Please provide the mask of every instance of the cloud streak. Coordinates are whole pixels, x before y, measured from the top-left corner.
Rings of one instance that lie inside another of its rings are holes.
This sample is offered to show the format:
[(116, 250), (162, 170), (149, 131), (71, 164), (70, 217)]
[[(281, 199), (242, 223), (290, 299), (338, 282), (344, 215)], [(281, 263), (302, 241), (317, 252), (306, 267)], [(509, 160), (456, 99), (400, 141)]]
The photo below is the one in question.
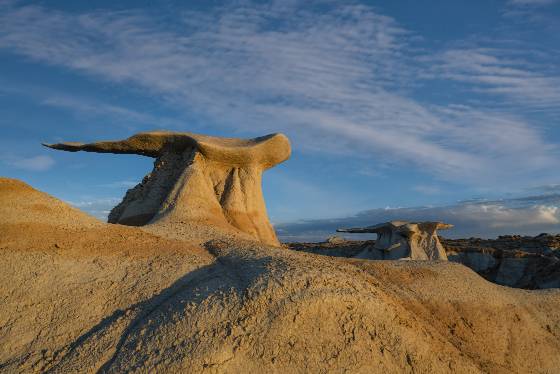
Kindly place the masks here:
[(112, 197), (105, 197), (103, 198), (85, 199), (74, 201), (68, 201), (69, 204), (103, 221), (107, 221), (107, 218), (110, 212), (121, 200), (120, 198)]
[[(49, 95), (45, 94), (44, 97), (39, 98), (41, 104), (52, 107), (64, 109), (81, 115), (85, 114), (105, 118), (110, 118), (121, 125), (123, 124), (148, 124), (154, 128), (161, 128), (172, 129), (184, 127), (185, 122), (176, 119), (163, 116), (155, 116), (145, 112), (138, 111), (125, 107), (83, 97), (70, 97), (72, 96), (56, 93), (50, 93)], [(135, 130), (129, 125), (130, 132)]]
[(55, 161), (52, 157), (43, 155), (34, 156), (30, 157), (18, 157), (15, 155), (5, 155), (1, 161), (8, 166), (17, 169), (33, 172), (38, 172), (47, 171), (55, 165)]
[[(434, 64), (433, 70), (438, 78), (444, 78), (467, 84), (472, 90), (500, 97), (504, 97), (524, 106), (528, 109), (557, 109), (560, 105), (560, 70), (556, 68), (540, 68), (537, 63), (529, 62), (520, 57), (518, 50), (514, 51), (501, 48), (464, 47), (466, 48), (452, 48), (429, 58)], [(539, 51), (533, 51), (536, 55)]]
[[(0, 47), (37, 61), (68, 68), (113, 82), (131, 84), (161, 96), (168, 102), (231, 132), (259, 134), (281, 130), (293, 137), (296, 148), (306, 151), (338, 153), (415, 167), (441, 178), (483, 185), (490, 185), (535, 174), (558, 163), (557, 149), (545, 140), (541, 130), (512, 113), (498, 113), (479, 107), (426, 103), (414, 98), (414, 87), (435, 76), (470, 84), (492, 95), (506, 95), (531, 104), (549, 107), (557, 105), (560, 95), (556, 79), (503, 63), (495, 52), (481, 49), (474, 51), (449, 50), (428, 58), (420, 54), (415, 35), (392, 19), (360, 4), (324, 3), (320, 13), (296, 2), (281, 5), (241, 2), (214, 8), (204, 13), (189, 11), (177, 15), (173, 27), (164, 25), (161, 19), (136, 11), (101, 11), (72, 14), (36, 6), (15, 6), (5, 3), (0, 13)], [(124, 113), (117, 107), (107, 106), (103, 110), (134, 118), (136, 113)], [(49, 105), (67, 106), (67, 100), (50, 100)]]
[[(560, 195), (552, 194), (506, 200), (471, 202), (458, 203), (454, 205), (434, 207), (390, 208), (363, 211), (353, 216), (334, 219), (312, 220), (283, 224), (275, 226), (282, 241), (320, 241), (336, 233), (336, 228), (369, 226), (374, 224), (392, 220), (427, 221), (441, 221), (454, 224), (456, 228), (440, 233), (444, 236), (457, 238), (462, 237), (477, 237), (490, 238), (505, 234), (519, 234), (534, 235), (547, 230), (554, 232), (560, 230)], [(363, 236), (346, 236), (350, 238), (363, 238)]]

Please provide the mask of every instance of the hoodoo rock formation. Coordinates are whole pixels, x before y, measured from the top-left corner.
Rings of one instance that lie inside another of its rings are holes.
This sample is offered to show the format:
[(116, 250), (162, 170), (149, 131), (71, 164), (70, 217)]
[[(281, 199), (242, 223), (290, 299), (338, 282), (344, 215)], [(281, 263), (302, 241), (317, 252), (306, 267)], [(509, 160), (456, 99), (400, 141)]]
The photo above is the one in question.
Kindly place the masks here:
[(338, 229), (337, 232), (358, 233), (376, 233), (378, 236), (374, 246), (365, 249), (356, 256), (357, 258), (394, 260), (399, 259), (422, 260), (447, 260), (446, 252), (439, 240), (437, 233), (437, 229), (447, 229), (453, 227), (453, 225), (437, 222), (418, 222), (392, 221), (363, 228)]
[(177, 228), (187, 224), (200, 224), (243, 233), (266, 244), (279, 245), (276, 235), (269, 221), (262, 192), (262, 172), (288, 159), (291, 151), (289, 140), (282, 134), (273, 134), (252, 139), (224, 138), (185, 133), (157, 131), (137, 134), (125, 140), (99, 142), (87, 144), (70, 142), (44, 145), (50, 148), (72, 152), (81, 151), (122, 154), (136, 154), (156, 158), (153, 171), (145, 176), (142, 182), (127, 192), (122, 202), (113, 209), (109, 216), (109, 222), (135, 226), (154, 224)]

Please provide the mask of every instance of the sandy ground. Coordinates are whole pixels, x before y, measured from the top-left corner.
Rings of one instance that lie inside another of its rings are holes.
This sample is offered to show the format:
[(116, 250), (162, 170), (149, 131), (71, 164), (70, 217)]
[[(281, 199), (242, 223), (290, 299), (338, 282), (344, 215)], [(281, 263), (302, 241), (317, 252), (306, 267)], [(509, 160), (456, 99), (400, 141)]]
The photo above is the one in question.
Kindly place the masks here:
[(188, 233), (172, 237), (165, 228), (140, 228), (104, 224), (20, 182), (0, 178), (0, 371), (8, 373), (31, 372), (205, 372), (214, 373), (265, 372), (462, 373), (555, 373), (560, 371), (560, 290), (527, 291), (499, 286), (486, 281), (463, 265), (441, 262), (368, 261), (329, 257), (271, 247), (207, 231), (207, 240), (190, 241)]

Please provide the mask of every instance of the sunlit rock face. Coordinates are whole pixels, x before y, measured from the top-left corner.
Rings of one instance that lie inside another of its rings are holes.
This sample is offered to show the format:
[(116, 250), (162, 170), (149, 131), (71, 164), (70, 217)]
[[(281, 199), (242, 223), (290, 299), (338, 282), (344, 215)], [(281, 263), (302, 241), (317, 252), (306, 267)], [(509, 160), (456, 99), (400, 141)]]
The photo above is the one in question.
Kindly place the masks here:
[(387, 260), (403, 259), (416, 260), (447, 260), (446, 252), (439, 240), (437, 233), (437, 229), (447, 229), (454, 226), (440, 222), (418, 222), (392, 221), (372, 226), (361, 228), (338, 229), (337, 232), (358, 233), (376, 233), (378, 237), (374, 245), (365, 249), (356, 256), (355, 258)]
[(194, 223), (242, 233), (266, 244), (279, 245), (276, 235), (269, 221), (262, 192), (262, 172), (289, 158), (291, 150), (289, 141), (283, 134), (274, 134), (252, 139), (211, 137), (197, 134), (158, 131), (141, 133), (121, 141), (98, 142), (89, 144), (73, 143), (44, 144), (51, 148), (73, 152), (78, 151), (124, 154), (136, 154), (156, 158), (153, 170), (136, 186), (128, 191), (122, 201), (110, 213), (108, 222), (135, 226), (160, 224), (171, 227)]

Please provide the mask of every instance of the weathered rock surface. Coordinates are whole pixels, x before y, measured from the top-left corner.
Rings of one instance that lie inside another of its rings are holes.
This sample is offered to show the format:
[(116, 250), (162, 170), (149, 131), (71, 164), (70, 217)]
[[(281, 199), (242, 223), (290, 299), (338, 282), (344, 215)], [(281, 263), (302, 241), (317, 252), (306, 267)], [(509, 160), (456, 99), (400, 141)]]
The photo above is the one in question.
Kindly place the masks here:
[(207, 242), (203, 247), (145, 232), (145, 228), (103, 224), (20, 182), (0, 179), (0, 356), (0, 371), (8, 373), (47, 372), (51, 373), (126, 372), (200, 373), (324, 372), (409, 373), (555, 373), (560, 366), (560, 290), (528, 291), (501, 287), (488, 282), (464, 266), (448, 262), (406, 261), (369, 261), (311, 255), (236, 239)]
[(549, 235), (541, 235), (534, 237), (508, 236), (502, 236), (494, 240), (473, 238), (469, 239), (442, 240), (446, 248), (449, 260), (461, 263), (471, 268), (487, 279), (502, 285), (521, 288), (533, 289), (556, 288), (560, 287), (560, 252), (557, 251), (558, 247), (553, 243), (559, 243), (556, 237)]
[[(494, 240), (474, 238), (468, 239), (451, 239), (439, 238), (445, 249), (448, 260), (464, 265), (476, 272), (486, 279), (495, 283), (516, 288), (535, 289), (560, 288), (560, 239), (560, 235), (541, 235), (534, 237), (508, 236), (502, 236)], [(377, 243), (374, 239), (365, 241), (346, 241), (340, 244), (326, 242), (320, 243), (288, 243), (284, 246), (293, 250), (328, 256), (354, 258), (363, 253), (371, 252)]]
[(500, 260), (496, 258), (493, 253), (486, 251), (474, 251), (462, 252), (458, 253), (453, 251), (447, 253), (448, 260), (461, 263), (466, 266), (470, 268), (478, 273), (483, 273), (497, 266)]
[(560, 257), (560, 235), (553, 235), (544, 233), (536, 236), (504, 235), (494, 239), (471, 238), (465, 239), (443, 239), (444, 243), (448, 243), (454, 247), (462, 250), (486, 248), (491, 248), (495, 250), (506, 251), (520, 251), (543, 255), (553, 254), (556, 252)]
[(98, 142), (89, 144), (75, 143), (44, 144), (50, 148), (72, 152), (79, 151), (125, 154), (136, 154), (156, 158), (153, 171), (146, 176), (141, 183), (128, 191), (122, 202), (113, 209), (109, 216), (109, 222), (136, 226), (149, 224), (164, 226), (179, 233), (186, 224), (195, 231), (199, 228), (209, 226), (242, 233), (248, 238), (253, 238), (267, 244), (279, 245), (276, 235), (269, 221), (262, 192), (262, 172), (289, 158), (290, 146), (288, 139), (282, 134), (273, 134), (253, 139), (220, 138), (195, 134), (157, 131), (137, 134), (123, 141)]
[(414, 223), (402, 221), (393, 221), (363, 228), (338, 229), (337, 232), (358, 233), (376, 233), (378, 236), (374, 246), (368, 247), (354, 257), (356, 258), (386, 260), (404, 259), (417, 260), (447, 260), (446, 253), (437, 236), (437, 230), (451, 228), (452, 225), (439, 222), (422, 222)]

